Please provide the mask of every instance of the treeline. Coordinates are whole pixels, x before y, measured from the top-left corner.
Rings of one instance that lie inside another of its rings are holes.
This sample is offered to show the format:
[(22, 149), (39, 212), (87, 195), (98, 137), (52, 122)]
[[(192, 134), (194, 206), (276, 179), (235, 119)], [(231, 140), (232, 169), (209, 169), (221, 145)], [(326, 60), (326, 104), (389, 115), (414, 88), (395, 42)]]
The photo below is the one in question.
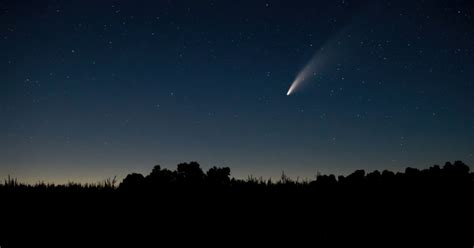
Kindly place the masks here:
[(288, 177), (283, 173), (280, 179), (275, 181), (269, 179), (257, 178), (250, 176), (246, 179), (239, 179), (231, 178), (231, 171), (229, 167), (212, 167), (205, 173), (197, 162), (182, 163), (178, 164), (176, 170), (169, 170), (157, 164), (147, 176), (137, 173), (132, 173), (126, 176), (119, 185), (114, 177), (95, 184), (70, 183), (63, 185), (48, 184), (40, 182), (34, 185), (23, 184), (12, 178), (8, 177), (0, 187), (0, 192), (17, 191), (77, 191), (110, 192), (114, 191), (123, 192), (144, 192), (151, 191), (172, 192), (176, 190), (195, 191), (220, 191), (224, 190), (243, 191), (263, 191), (268, 190), (276, 192), (285, 191), (290, 192), (295, 191), (308, 191), (322, 189), (335, 189), (343, 187), (358, 187), (375, 188), (387, 186), (394, 187), (429, 186), (464, 185), (472, 185), (474, 178), (474, 173), (470, 173), (470, 168), (460, 160), (453, 163), (446, 162), (444, 166), (435, 165), (423, 170), (407, 167), (404, 172), (393, 172), (386, 170), (381, 172), (377, 170), (367, 173), (363, 170), (357, 170), (346, 176), (324, 175), (318, 174), (314, 180), (295, 180)]
[[(464, 247), (472, 247), (474, 240), (472, 224), (474, 220), (472, 213), (474, 206), (474, 174), (467, 165), (459, 161), (441, 166), (435, 165), (425, 169), (406, 168), (403, 172), (357, 170), (347, 176), (317, 175), (313, 180), (295, 180), (283, 174), (278, 180), (250, 177), (246, 179), (233, 178), (229, 167), (213, 167), (205, 172), (197, 162), (181, 163), (173, 170), (154, 166), (149, 174), (130, 173), (120, 182), (110, 179), (94, 184), (83, 184), (71, 183), (63, 185), (40, 183), (33, 185), (23, 184), (12, 178), (7, 178), (0, 188), (1, 212), (4, 216), (0, 228), (0, 240), (2, 247), (20, 243), (37, 242), (49, 237), (49, 242), (65, 235), (70, 240), (84, 240), (85, 233), (97, 233), (100, 239), (122, 241), (124, 237), (132, 237), (133, 241), (146, 239), (153, 244), (162, 244), (165, 237), (171, 237), (170, 242), (175, 245), (178, 240), (203, 241), (206, 245), (216, 237), (223, 237), (232, 241), (253, 234), (260, 236), (264, 231), (268, 233), (264, 241), (286, 236), (290, 242), (303, 238), (313, 245), (325, 238), (327, 242), (343, 247), (342, 240), (352, 245), (359, 244), (382, 247), (397, 241), (400, 247), (413, 246), (412, 239), (420, 242), (420, 247), (437, 246), (442, 242), (448, 243), (445, 247), (455, 247), (457, 243), (462, 243)], [(104, 230), (109, 230), (112, 235), (104, 236)], [(28, 247), (33, 245), (17, 245), (23, 247)]]

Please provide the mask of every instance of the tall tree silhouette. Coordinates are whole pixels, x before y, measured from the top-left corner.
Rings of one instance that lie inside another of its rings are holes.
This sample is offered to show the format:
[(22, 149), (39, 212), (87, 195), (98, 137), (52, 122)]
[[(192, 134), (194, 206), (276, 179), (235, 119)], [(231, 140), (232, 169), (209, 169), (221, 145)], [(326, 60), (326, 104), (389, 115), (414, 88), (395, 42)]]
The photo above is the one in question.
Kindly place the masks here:
[(143, 175), (138, 173), (134, 173), (127, 175), (123, 180), (119, 186), (120, 189), (127, 190), (139, 190), (144, 188), (145, 184), (145, 179)]
[(185, 185), (192, 185), (196, 186), (201, 185), (204, 181), (205, 177), (204, 173), (200, 167), (199, 163), (192, 161), (194, 162), (186, 163), (181, 163), (177, 165), (177, 179), (180, 184)]
[(146, 176), (147, 183), (154, 189), (163, 189), (169, 187), (170, 187), (176, 184), (177, 176), (177, 175), (176, 171), (172, 171), (168, 169), (161, 169), (161, 165), (158, 165), (154, 166), (151, 172), (148, 176)]
[(215, 186), (219, 186), (228, 185), (230, 182), (230, 168), (228, 167), (219, 168), (215, 167), (211, 167), (207, 172), (207, 182), (212, 185)]

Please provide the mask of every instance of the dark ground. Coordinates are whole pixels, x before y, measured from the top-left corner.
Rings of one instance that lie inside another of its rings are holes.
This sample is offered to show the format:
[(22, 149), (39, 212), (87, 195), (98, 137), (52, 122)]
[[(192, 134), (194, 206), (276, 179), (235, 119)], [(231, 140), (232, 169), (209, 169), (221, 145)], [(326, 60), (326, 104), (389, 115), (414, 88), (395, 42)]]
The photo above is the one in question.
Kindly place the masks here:
[(28, 186), (20, 184), (11, 179), (0, 187), (1, 206), (0, 247), (94, 246), (102, 244), (108, 247), (116, 245), (136, 247), (192, 245), (246, 246), (257, 245), (326, 246), (369, 246), (465, 247), (474, 245), (473, 210), (474, 182), (469, 167), (460, 162), (439, 167), (435, 166), (422, 170), (407, 168), (405, 173), (377, 172), (368, 173), (357, 171), (346, 177), (318, 176), (317, 180), (309, 182), (296, 182), (284, 177), (279, 182), (269, 182), (255, 179), (243, 180), (230, 179), (230, 171), (226, 168), (214, 168), (204, 174), (197, 163), (179, 164), (175, 172), (157, 167), (148, 175), (131, 174), (116, 188), (112, 184), (59, 186), (45, 185)]

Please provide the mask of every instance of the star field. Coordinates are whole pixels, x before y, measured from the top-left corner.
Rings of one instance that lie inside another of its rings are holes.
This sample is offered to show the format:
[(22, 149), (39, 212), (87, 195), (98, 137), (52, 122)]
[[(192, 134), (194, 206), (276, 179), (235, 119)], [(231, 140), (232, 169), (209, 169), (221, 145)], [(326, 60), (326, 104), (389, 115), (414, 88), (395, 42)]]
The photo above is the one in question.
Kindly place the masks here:
[[(420, 167), (461, 159), (470, 166), (474, 161), (474, 4), (470, 1), (187, 1), (47, 1), (2, 1), (0, 9), (0, 176), (12, 175), (23, 181), (95, 181), (116, 175), (121, 178), (131, 171), (148, 171), (155, 163), (173, 169), (178, 162), (199, 161), (205, 169), (212, 166), (230, 166), (233, 176), (245, 178), (249, 175), (277, 178), (283, 170), (291, 177), (312, 178), (317, 172), (342, 174), (361, 168), (369, 170), (399, 170), (407, 166)], [(315, 54), (321, 54), (322, 66), (311, 74), (302, 87), (287, 97), (286, 92), (296, 75)]]

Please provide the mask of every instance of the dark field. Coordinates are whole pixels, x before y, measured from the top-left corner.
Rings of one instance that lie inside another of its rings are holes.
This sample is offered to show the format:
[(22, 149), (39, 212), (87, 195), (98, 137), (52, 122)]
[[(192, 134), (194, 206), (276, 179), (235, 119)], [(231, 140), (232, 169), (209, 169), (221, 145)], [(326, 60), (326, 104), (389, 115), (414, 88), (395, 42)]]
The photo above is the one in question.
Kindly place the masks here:
[(242, 180), (231, 178), (229, 168), (213, 168), (204, 173), (196, 162), (179, 164), (175, 172), (155, 166), (149, 175), (129, 174), (117, 187), (115, 180), (110, 179), (97, 184), (78, 184), (58, 185), (48, 184), (24, 185), (9, 177), (0, 187), (2, 207), (1, 241), (3, 247), (34, 245), (58, 245), (71, 243), (85, 245), (103, 243), (110, 245), (115, 243), (152, 244), (159, 246), (172, 242), (176, 245), (187, 244), (213, 244), (230, 245), (233, 241), (246, 245), (255, 242), (276, 243), (333, 245), (355, 244), (385, 246), (396, 244), (406, 246), (416, 244), (422, 246), (440, 245), (448, 247), (470, 247), (473, 243), (473, 174), (466, 165), (459, 161), (452, 164), (447, 162), (443, 167), (435, 166), (422, 170), (407, 168), (404, 173), (356, 171), (348, 176), (320, 175), (314, 181), (295, 181), (283, 175), (279, 181), (269, 181), (253, 178)]

